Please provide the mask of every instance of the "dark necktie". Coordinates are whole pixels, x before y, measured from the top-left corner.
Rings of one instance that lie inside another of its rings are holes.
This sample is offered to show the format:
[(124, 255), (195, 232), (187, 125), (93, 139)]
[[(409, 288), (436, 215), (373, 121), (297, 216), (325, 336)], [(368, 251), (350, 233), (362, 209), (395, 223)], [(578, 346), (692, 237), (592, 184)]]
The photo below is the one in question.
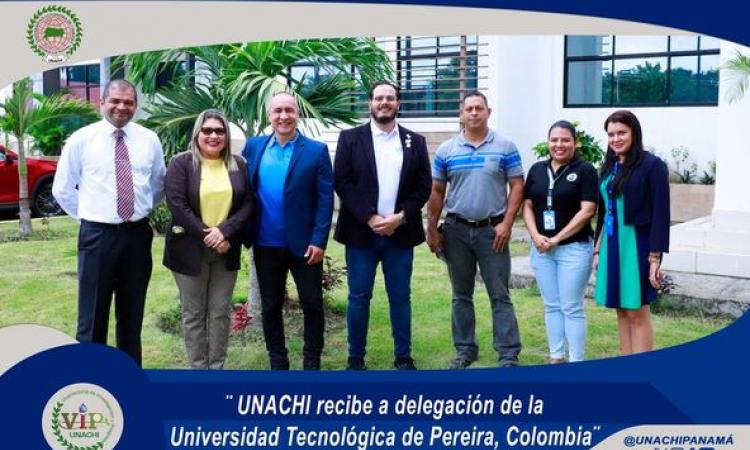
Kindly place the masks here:
[(122, 129), (115, 129), (115, 170), (117, 193), (117, 211), (122, 220), (126, 222), (131, 219), (135, 211), (135, 201), (131, 163), (130, 162), (128, 150), (124, 140), (124, 133)]

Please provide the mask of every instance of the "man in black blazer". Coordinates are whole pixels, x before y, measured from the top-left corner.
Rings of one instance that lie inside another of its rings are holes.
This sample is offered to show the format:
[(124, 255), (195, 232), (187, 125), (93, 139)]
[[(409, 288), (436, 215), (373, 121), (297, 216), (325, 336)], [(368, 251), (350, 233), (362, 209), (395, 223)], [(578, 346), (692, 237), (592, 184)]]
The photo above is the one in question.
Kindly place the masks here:
[(411, 322), (410, 285), (413, 262), (413, 247), (425, 241), (421, 210), (429, 197), (431, 188), (431, 173), (428, 153), (424, 137), (395, 124), (400, 102), (399, 87), (381, 80), (368, 92), (372, 120), (367, 124), (342, 132), (339, 137), (334, 166), (335, 188), (341, 203), (334, 239), (346, 246), (349, 291), (347, 313), (349, 353), (347, 368), (351, 370), (364, 370), (369, 311), (377, 265), (381, 262), (388, 296), (395, 356), (394, 367), (401, 370), (416, 369), (411, 354)]

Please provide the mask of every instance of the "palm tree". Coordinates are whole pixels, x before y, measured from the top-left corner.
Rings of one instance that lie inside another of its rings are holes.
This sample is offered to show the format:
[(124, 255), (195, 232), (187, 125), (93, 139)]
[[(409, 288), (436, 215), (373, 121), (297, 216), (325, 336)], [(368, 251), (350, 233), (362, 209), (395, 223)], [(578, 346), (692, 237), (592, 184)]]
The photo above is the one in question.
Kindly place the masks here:
[(28, 187), (25, 142), (30, 128), (42, 126), (51, 120), (74, 116), (80, 117), (92, 121), (98, 119), (98, 111), (89, 103), (82, 100), (64, 98), (62, 95), (45, 96), (32, 92), (30, 79), (24, 79), (13, 84), (12, 95), (0, 104), (0, 108), (4, 113), (0, 118), (0, 126), (5, 132), (14, 136), (18, 143), (19, 204), (19, 237), (24, 238), (28, 237), (32, 231), (31, 216)]
[[(162, 140), (166, 155), (183, 150), (192, 125), (199, 112), (212, 106), (224, 111), (230, 121), (239, 127), (246, 136), (257, 135), (269, 125), (265, 109), (268, 99), (276, 92), (287, 91), (294, 95), (300, 106), (300, 117), (314, 121), (301, 121), (303, 127), (315, 129), (316, 125), (331, 126), (356, 123), (358, 114), (353, 103), (353, 93), (379, 79), (392, 79), (394, 72), (387, 54), (370, 39), (358, 38), (258, 42), (177, 49), (128, 55), (115, 60), (112, 68), (127, 67), (129, 79), (140, 86), (144, 93), (151, 97), (151, 103), (143, 109), (150, 115), (144, 124), (157, 132)], [(157, 77), (165, 73), (172, 76), (173, 82), (168, 88), (155, 89)], [(196, 60), (197, 70), (182, 70), (176, 62), (184, 60), (188, 56)], [(291, 68), (304, 66), (317, 72), (317, 77), (313, 80), (306, 71), (295, 71)]]
[(730, 103), (738, 101), (744, 96), (750, 87), (750, 56), (745, 55), (737, 51), (734, 57), (727, 61), (723, 68), (728, 71), (728, 81), (733, 84), (727, 90), (728, 99)]

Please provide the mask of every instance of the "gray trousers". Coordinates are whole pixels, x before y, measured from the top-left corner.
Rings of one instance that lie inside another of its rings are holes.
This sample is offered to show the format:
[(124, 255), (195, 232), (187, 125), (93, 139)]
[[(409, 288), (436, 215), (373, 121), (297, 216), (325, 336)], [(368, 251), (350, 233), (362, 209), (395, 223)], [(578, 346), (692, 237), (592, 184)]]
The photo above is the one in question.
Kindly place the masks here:
[(226, 358), (230, 328), (231, 300), (238, 272), (227, 270), (224, 256), (207, 249), (203, 254), (200, 274), (195, 277), (173, 272), (179, 290), (182, 309), (182, 328), (190, 367), (194, 369), (222, 369)]
[(478, 359), (478, 348), (475, 335), (475, 311), (473, 299), (477, 262), (489, 297), (491, 306), (493, 330), (493, 346), (499, 356), (501, 362), (517, 363), (521, 345), (517, 320), (508, 289), (511, 259), (508, 247), (500, 253), (495, 253), (492, 248), (494, 229), (490, 226), (475, 228), (449, 218), (443, 223), (444, 243), (444, 252), (452, 287), (452, 334), (457, 357), (473, 361)]

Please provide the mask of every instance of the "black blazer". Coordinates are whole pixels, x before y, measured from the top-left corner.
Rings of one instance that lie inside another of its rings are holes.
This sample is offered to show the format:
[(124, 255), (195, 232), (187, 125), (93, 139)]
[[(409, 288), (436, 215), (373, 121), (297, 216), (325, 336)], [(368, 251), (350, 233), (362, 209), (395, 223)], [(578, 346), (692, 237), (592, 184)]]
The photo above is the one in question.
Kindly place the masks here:
[[(200, 267), (203, 253), (207, 248), (203, 243), (205, 225), (200, 216), (200, 189), (201, 167), (194, 169), (191, 153), (185, 152), (175, 156), (170, 162), (165, 179), (165, 188), (167, 204), (172, 214), (172, 221), (165, 237), (165, 248), (163, 264), (173, 271), (187, 275), (196, 276), (200, 273)], [(244, 159), (238, 156), (233, 156), (238, 166), (238, 171), (228, 172), (233, 191), (232, 202), (228, 218), (217, 226), (229, 241), (231, 246), (225, 257), (227, 270), (238, 270), (240, 266), (240, 259), (243, 228), (253, 209), (253, 201), (249, 190)]]
[[(669, 252), (670, 216), (670, 197), (667, 165), (661, 159), (644, 150), (643, 158), (633, 170), (623, 186), (624, 216), (624, 222), (629, 225), (647, 228), (649, 237), (649, 252)], [(601, 192), (599, 192), (597, 226), (595, 235), (597, 239), (602, 231), (606, 209)]]
[[(374, 149), (370, 123), (341, 132), (338, 141), (334, 167), (335, 190), (340, 198), (341, 204), (334, 237), (340, 243), (362, 247), (371, 245), (375, 234), (367, 224), (368, 218), (377, 213), (378, 187)], [(403, 247), (413, 247), (425, 241), (421, 210), (428, 199), (431, 191), (431, 170), (425, 138), (421, 135), (399, 126), (399, 133), (403, 150), (403, 161), (396, 203), (395, 212), (404, 211), (406, 222), (397, 228), (392, 237), (397, 244)]]

